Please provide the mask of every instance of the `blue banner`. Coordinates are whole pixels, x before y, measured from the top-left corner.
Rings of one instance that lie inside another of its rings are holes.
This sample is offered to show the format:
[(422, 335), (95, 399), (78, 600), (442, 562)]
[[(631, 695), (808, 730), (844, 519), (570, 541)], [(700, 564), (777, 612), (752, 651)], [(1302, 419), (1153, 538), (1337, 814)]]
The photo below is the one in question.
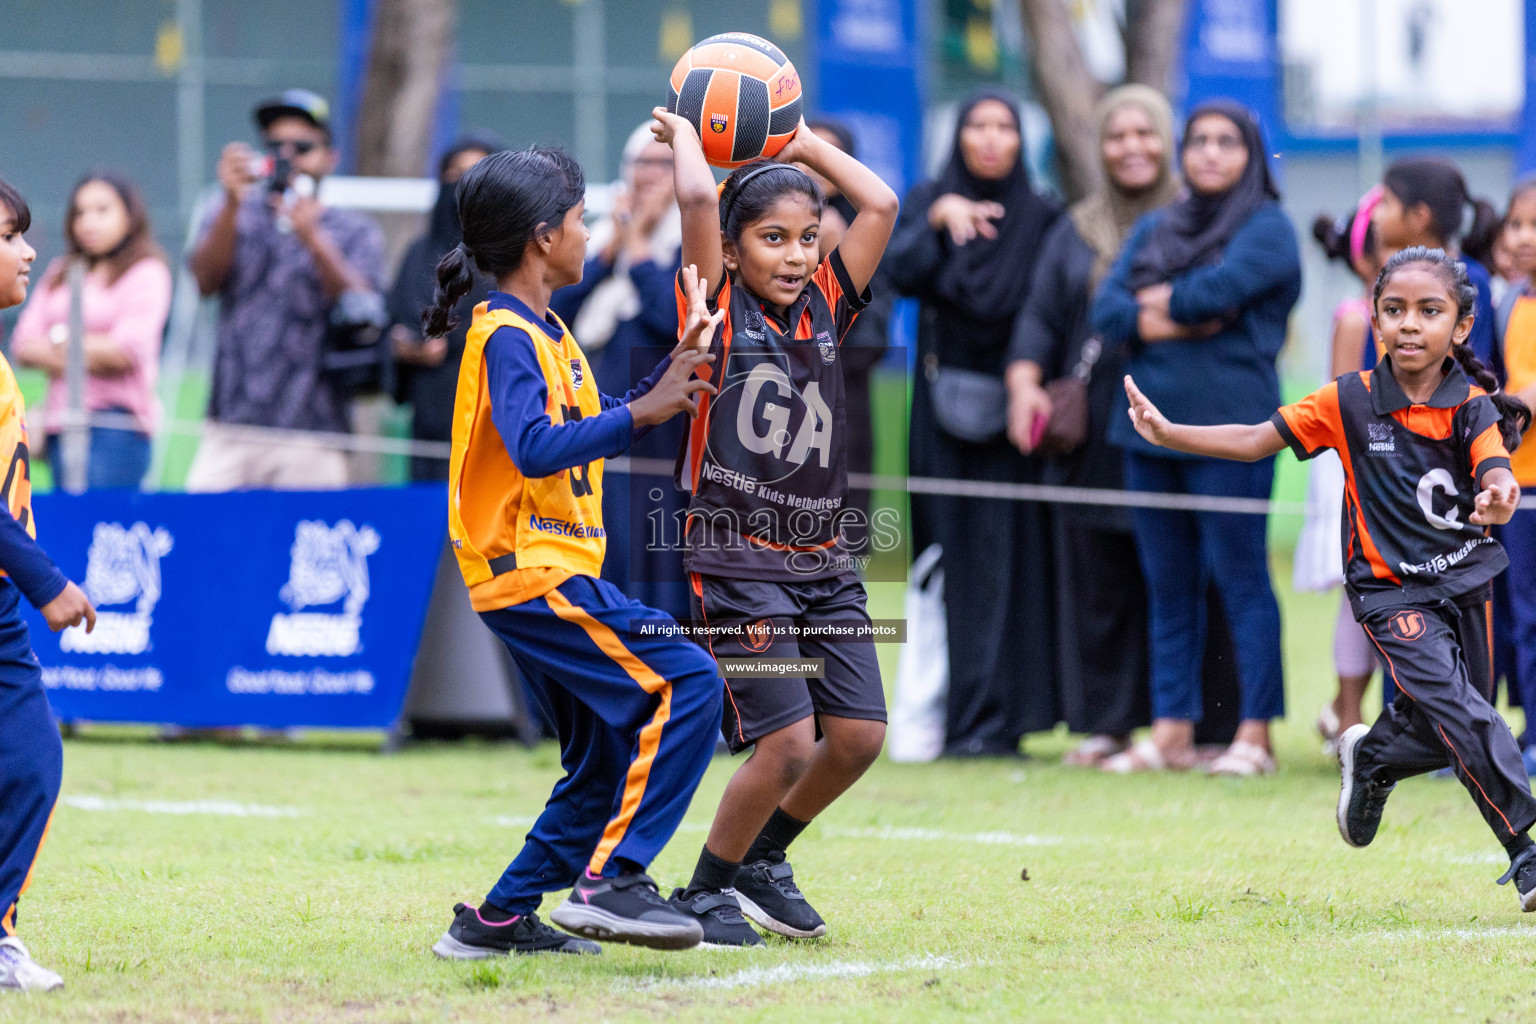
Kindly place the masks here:
[(1254, 112), (1272, 142), (1282, 137), (1285, 127), (1280, 121), (1279, 96), (1278, 0), (1191, 0), (1188, 8), (1185, 59), (1185, 111), (1208, 99), (1223, 98), (1239, 101)]
[(918, 32), (918, 6), (917, 0), (821, 0), (816, 5), (815, 55), (819, 97), (815, 111), (846, 123), (855, 136), (859, 158), (901, 194), (921, 176), (920, 156), (923, 110), (918, 71), (925, 63)]
[(29, 626), (54, 711), (61, 719), (223, 726), (382, 728), (395, 723), (403, 704), (446, 531), (446, 495), (440, 485), (327, 492), (242, 492), (208, 495), (96, 492), (81, 496), (43, 494), (34, 499), (40, 541), (62, 570), (82, 585), (99, 611), (94, 633), (75, 628), (56, 634), (29, 608)]

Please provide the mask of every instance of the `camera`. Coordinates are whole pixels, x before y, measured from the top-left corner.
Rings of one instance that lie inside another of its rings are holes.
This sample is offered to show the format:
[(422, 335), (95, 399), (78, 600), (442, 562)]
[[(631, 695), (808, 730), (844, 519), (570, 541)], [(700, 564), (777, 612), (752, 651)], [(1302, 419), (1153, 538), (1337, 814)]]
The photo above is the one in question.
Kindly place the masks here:
[(286, 192), (291, 183), (293, 175), (293, 167), (291, 159), (285, 156), (277, 156), (272, 158), (267, 183), (268, 193), (281, 195)]

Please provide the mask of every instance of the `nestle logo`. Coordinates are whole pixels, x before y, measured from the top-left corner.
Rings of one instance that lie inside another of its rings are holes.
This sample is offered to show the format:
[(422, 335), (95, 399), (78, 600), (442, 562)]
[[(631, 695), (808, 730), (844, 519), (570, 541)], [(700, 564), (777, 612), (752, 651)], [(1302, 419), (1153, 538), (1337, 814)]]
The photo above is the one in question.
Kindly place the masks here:
[(1395, 443), (1392, 425), (1383, 423), (1367, 423), (1368, 451), (1374, 453), (1384, 453), (1395, 452)]

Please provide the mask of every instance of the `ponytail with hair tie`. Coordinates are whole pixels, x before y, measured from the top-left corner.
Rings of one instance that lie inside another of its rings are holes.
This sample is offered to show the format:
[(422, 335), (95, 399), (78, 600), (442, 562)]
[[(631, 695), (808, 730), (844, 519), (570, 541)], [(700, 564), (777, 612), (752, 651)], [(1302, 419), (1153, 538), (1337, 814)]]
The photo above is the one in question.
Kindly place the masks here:
[(443, 255), (436, 269), (437, 282), (433, 302), (422, 314), (423, 336), (427, 338), (445, 337), (457, 324), (456, 308), (461, 298), (468, 293), (473, 284), (472, 253), (463, 241)]
[(1512, 453), (1518, 448), (1525, 433), (1532, 423), (1532, 412), (1522, 400), (1502, 390), (1494, 373), (1479, 358), (1468, 343), (1452, 344), (1452, 354), (1465, 374), (1487, 393), (1500, 413), (1500, 433), (1506, 449)]

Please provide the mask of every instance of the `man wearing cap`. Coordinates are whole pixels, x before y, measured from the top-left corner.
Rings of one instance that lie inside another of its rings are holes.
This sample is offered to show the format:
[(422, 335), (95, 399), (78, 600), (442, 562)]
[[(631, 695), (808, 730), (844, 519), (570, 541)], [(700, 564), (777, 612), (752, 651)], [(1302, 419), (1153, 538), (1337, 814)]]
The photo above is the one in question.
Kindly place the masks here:
[(316, 196), (320, 180), (336, 166), (326, 100), (306, 90), (292, 89), (257, 106), (254, 113), (268, 155), (265, 162), (243, 142), (232, 142), (223, 149), (216, 174), (225, 194), (205, 218), (188, 261), (203, 295), (221, 297), (216, 353), (206, 428), (187, 480), (188, 491), (222, 491), (246, 488), (319, 489), (344, 487), (347, 482), (346, 454), (319, 441), (268, 440), (228, 427), (237, 426), (334, 433), (350, 431), (350, 397), (322, 373), (322, 359), (333, 308), (345, 293), (380, 294), (384, 285), (384, 240), (378, 226), (358, 212), (323, 207)]

